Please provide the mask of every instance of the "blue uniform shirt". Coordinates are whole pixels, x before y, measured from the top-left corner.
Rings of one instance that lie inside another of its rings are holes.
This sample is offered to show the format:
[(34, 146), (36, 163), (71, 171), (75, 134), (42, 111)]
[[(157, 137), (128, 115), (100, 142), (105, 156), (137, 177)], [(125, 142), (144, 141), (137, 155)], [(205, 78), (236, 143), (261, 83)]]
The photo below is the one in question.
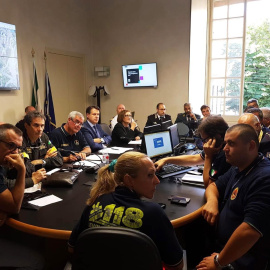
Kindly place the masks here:
[[(50, 134), (50, 139), (57, 149), (60, 148), (66, 150), (74, 151), (77, 152), (81, 152), (84, 148), (89, 147), (81, 131), (80, 131), (75, 134), (71, 135), (69, 133), (68, 134), (64, 128), (64, 123), (62, 126), (58, 128), (53, 130)], [(66, 151), (61, 151), (60, 149), (61, 155), (65, 157), (70, 155), (70, 152)]]
[(1, 165), (0, 167), (0, 193), (4, 192), (7, 188), (7, 187), (4, 183), (4, 169)]
[(94, 204), (86, 207), (77, 226), (73, 230), (69, 242), (69, 246), (74, 246), (79, 235), (82, 231), (90, 227), (105, 226), (121, 226), (138, 230), (147, 235), (154, 241), (160, 253), (163, 263), (170, 265), (177, 265), (182, 261), (183, 251), (177, 239), (171, 223), (162, 208), (157, 203), (142, 201), (137, 194), (131, 191), (127, 188), (118, 186), (113, 193), (107, 194), (98, 197)]
[(262, 236), (247, 254), (238, 260), (237, 261), (243, 269), (261, 269), (258, 264), (264, 262), (269, 258), (270, 236), (270, 161), (259, 154), (256, 160), (247, 168), (240, 173), (237, 168), (233, 167), (216, 181), (216, 185), (219, 193), (220, 216), (217, 231), (218, 241), (222, 249), (237, 227), (243, 222), (247, 223), (259, 232)]

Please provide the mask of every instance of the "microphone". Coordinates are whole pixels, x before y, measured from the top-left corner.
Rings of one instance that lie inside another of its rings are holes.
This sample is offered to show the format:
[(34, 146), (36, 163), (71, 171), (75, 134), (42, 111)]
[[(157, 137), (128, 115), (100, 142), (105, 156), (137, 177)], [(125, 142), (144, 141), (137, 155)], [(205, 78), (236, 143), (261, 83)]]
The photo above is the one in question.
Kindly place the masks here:
[(75, 152), (71, 150), (67, 150), (62, 148), (58, 148), (59, 151), (61, 151), (69, 153), (76, 156), (76, 153)]
[(61, 148), (58, 148), (59, 151), (61, 152), (61, 151), (69, 153), (75, 156), (76, 156), (78, 162), (79, 161), (81, 160), (81, 157), (75, 154), (77, 153), (74, 151)]

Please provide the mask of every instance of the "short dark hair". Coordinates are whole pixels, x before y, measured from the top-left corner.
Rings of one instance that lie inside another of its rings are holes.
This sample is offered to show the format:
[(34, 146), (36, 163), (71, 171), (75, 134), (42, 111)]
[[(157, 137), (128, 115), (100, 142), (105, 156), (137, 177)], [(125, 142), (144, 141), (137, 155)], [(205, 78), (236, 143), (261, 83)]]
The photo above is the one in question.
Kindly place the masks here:
[(263, 119), (263, 112), (258, 108), (249, 108), (245, 111), (248, 113), (253, 113), (251, 114), (258, 113), (259, 117), (259, 120), (262, 121)]
[(247, 105), (251, 103), (256, 102), (258, 106), (258, 100), (254, 98), (252, 98), (247, 101)]
[(202, 111), (204, 109), (209, 108), (209, 109), (211, 108), (207, 105), (202, 105), (200, 109)]
[(92, 109), (96, 109), (96, 110), (100, 111), (100, 108), (98, 106), (92, 105), (90, 107), (89, 105), (86, 109), (86, 114), (90, 114)]
[(21, 130), (14, 126), (14, 125), (6, 123), (7, 124), (4, 124), (0, 125), (0, 140), (5, 140), (6, 138), (6, 134), (8, 130), (12, 130), (14, 131), (16, 135), (21, 136), (23, 135), (21, 134), (23, 134)]
[(234, 131), (239, 131), (239, 137), (243, 142), (248, 143), (253, 140), (256, 144), (258, 150), (259, 146), (259, 143), (258, 136), (254, 128), (247, 124), (237, 124), (235, 125), (234, 125), (227, 130), (227, 133)]
[(32, 112), (28, 112), (24, 117), (24, 122), (28, 124), (30, 126), (33, 119), (36, 118), (40, 118), (44, 120), (45, 122), (46, 118), (45, 117), (41, 112), (37, 111), (30, 111)]
[(164, 103), (158, 103), (156, 107), (156, 110), (157, 108), (158, 110), (160, 105), (164, 105)]
[(122, 122), (124, 118), (126, 113), (131, 111), (128, 110), (124, 110), (122, 111), (118, 114), (117, 121), (119, 123), (121, 123)]
[(184, 103), (184, 107), (187, 106), (191, 106), (191, 103)]
[(219, 134), (223, 139), (229, 126), (228, 125), (224, 119), (220, 116), (209, 116), (203, 121), (201, 123), (198, 128), (198, 132), (202, 132), (206, 133), (209, 137), (215, 137), (215, 135)]

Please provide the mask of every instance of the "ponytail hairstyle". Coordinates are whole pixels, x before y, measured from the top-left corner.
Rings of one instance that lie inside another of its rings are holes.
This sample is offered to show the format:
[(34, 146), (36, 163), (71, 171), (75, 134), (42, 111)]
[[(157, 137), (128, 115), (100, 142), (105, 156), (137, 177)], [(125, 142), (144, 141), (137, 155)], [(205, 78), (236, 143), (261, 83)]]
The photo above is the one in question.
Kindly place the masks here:
[(112, 163), (103, 167), (99, 169), (98, 174), (98, 178), (92, 189), (91, 188), (90, 197), (87, 201), (87, 205), (92, 205), (96, 200), (99, 196), (110, 193), (114, 192), (116, 186), (124, 186), (124, 176), (127, 174), (135, 178), (137, 175), (141, 167), (143, 158), (144, 159), (148, 157), (144, 154), (139, 152), (134, 152), (130, 151), (123, 154), (119, 157), (117, 161), (112, 161)]
[(112, 172), (110, 171), (109, 170), (109, 165), (106, 165), (98, 170), (98, 178), (96, 182), (90, 192), (90, 197), (87, 201), (86, 204), (88, 205), (92, 205), (99, 196), (110, 193), (114, 191), (116, 186), (117, 186), (116, 182), (114, 180), (114, 176)]

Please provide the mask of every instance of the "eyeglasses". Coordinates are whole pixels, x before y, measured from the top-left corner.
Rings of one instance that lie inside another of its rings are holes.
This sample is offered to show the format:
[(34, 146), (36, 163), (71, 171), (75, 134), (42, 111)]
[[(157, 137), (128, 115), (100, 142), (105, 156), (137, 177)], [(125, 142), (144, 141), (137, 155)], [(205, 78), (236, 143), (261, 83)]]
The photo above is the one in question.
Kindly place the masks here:
[(75, 121), (72, 119), (70, 120), (73, 122), (75, 126), (79, 126), (82, 127), (83, 123)]
[(202, 139), (203, 144), (207, 143), (210, 138), (211, 137), (207, 137), (204, 139)]
[(131, 117), (133, 115), (127, 114), (123, 116), (127, 117)]
[(17, 146), (15, 143), (11, 142), (7, 142), (0, 140), (0, 142), (4, 142), (2, 143), (6, 144), (7, 148), (11, 151), (14, 151), (18, 149), (20, 152), (22, 150), (22, 146)]

